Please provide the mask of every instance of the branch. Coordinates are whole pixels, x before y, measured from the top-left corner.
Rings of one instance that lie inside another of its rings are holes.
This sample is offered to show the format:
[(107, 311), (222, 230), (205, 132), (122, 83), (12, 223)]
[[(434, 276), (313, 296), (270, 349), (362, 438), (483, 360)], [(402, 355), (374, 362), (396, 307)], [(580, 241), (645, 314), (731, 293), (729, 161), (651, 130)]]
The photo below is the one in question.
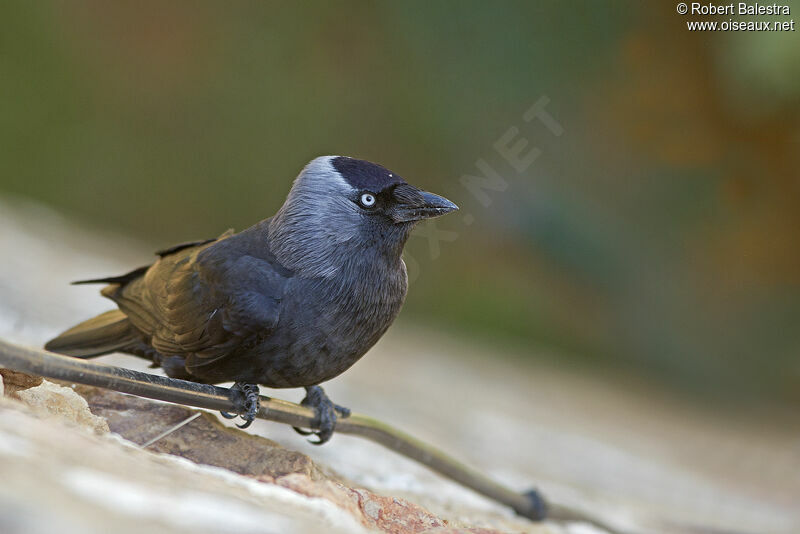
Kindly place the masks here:
[[(217, 411), (234, 411), (235, 407), (230, 399), (231, 389), (160, 376), (60, 355), (42, 350), (23, 347), (0, 340), (0, 366), (53, 379), (99, 387), (148, 398)], [(443, 452), (401, 431), (373, 418), (356, 413), (337, 421), (336, 432), (361, 436), (425, 465), (438, 473), (512, 509), (520, 515), (538, 521), (545, 518), (587, 521), (607, 529), (605, 525), (580, 513), (562, 506), (554, 505), (546, 506), (543, 498), (534, 490), (520, 494), (494, 481), (477, 471), (457, 461)], [(314, 411), (297, 404), (277, 399), (260, 396), (261, 406), (257, 417), (297, 427), (316, 428)]]

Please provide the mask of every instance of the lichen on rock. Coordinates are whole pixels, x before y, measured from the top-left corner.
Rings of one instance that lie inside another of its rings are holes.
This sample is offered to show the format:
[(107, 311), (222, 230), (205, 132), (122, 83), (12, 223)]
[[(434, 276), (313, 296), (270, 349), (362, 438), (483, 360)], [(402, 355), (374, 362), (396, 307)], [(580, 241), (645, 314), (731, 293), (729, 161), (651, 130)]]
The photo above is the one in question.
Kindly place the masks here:
[(108, 433), (109, 429), (107, 422), (90, 411), (86, 400), (69, 387), (64, 387), (40, 378), (41, 383), (37, 386), (19, 390), (14, 393), (14, 397), (40, 412), (51, 414), (92, 430), (99, 433)]

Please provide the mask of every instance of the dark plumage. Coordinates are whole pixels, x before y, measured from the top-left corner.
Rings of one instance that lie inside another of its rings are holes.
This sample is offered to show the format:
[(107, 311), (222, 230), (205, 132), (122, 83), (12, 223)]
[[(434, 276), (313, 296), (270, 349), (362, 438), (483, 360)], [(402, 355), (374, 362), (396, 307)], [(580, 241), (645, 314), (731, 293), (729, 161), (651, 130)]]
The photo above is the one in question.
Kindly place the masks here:
[(216, 239), (181, 244), (159, 252), (157, 262), (121, 276), (102, 278), (77, 283), (107, 283), (101, 294), (117, 302), (118, 309), (87, 320), (47, 343), (48, 350), (79, 357), (90, 357), (117, 351), (148, 358), (172, 377), (210, 383), (235, 381), (249, 403), (242, 414), (248, 422), (255, 416), (253, 383), (279, 388), (306, 387), (308, 394), (304, 402), (318, 410), (320, 443), (330, 438), (339, 408), (331, 403), (317, 385), (344, 372), (373, 346), (395, 319), (406, 295), (407, 279), (401, 251), (416, 221), (458, 209), (453, 203), (409, 185), (399, 176), (376, 164), (351, 158), (330, 156), (314, 159), (297, 177), (285, 203), (275, 215), (239, 233), (228, 232)]

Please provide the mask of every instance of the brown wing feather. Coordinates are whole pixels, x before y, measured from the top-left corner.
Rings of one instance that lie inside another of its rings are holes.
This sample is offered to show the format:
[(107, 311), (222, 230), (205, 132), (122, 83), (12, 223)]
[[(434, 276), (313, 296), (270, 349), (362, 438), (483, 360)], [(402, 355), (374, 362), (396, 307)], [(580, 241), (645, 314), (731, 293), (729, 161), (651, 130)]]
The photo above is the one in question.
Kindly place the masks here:
[(123, 285), (111, 285), (104, 289), (103, 294), (114, 300), (135, 326), (150, 338), (151, 345), (163, 355), (176, 354), (191, 355), (195, 364), (209, 363), (226, 355), (244, 339), (254, 335), (266, 336), (278, 321), (279, 304), (285, 284), (291, 273), (276, 264), (266, 247), (261, 252), (265, 257), (256, 258), (250, 255), (248, 250), (240, 250), (233, 238), (176, 249), (162, 257), (140, 277)]

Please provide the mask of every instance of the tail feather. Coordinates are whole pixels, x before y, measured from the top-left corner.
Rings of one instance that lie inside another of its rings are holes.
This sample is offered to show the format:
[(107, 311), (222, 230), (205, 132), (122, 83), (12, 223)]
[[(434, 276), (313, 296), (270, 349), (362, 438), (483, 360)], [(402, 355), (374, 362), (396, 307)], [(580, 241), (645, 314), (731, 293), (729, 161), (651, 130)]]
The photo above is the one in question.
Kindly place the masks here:
[(117, 284), (124, 285), (144, 275), (144, 273), (148, 270), (150, 266), (143, 266), (123, 275), (93, 279), (75, 281), (70, 284), (74, 285), (93, 284), (98, 284), (102, 283), (107, 284)]
[(128, 319), (120, 310), (112, 310), (76, 325), (45, 344), (45, 349), (54, 352), (75, 357), (88, 358), (110, 353), (124, 348), (136, 342), (138, 335)]

